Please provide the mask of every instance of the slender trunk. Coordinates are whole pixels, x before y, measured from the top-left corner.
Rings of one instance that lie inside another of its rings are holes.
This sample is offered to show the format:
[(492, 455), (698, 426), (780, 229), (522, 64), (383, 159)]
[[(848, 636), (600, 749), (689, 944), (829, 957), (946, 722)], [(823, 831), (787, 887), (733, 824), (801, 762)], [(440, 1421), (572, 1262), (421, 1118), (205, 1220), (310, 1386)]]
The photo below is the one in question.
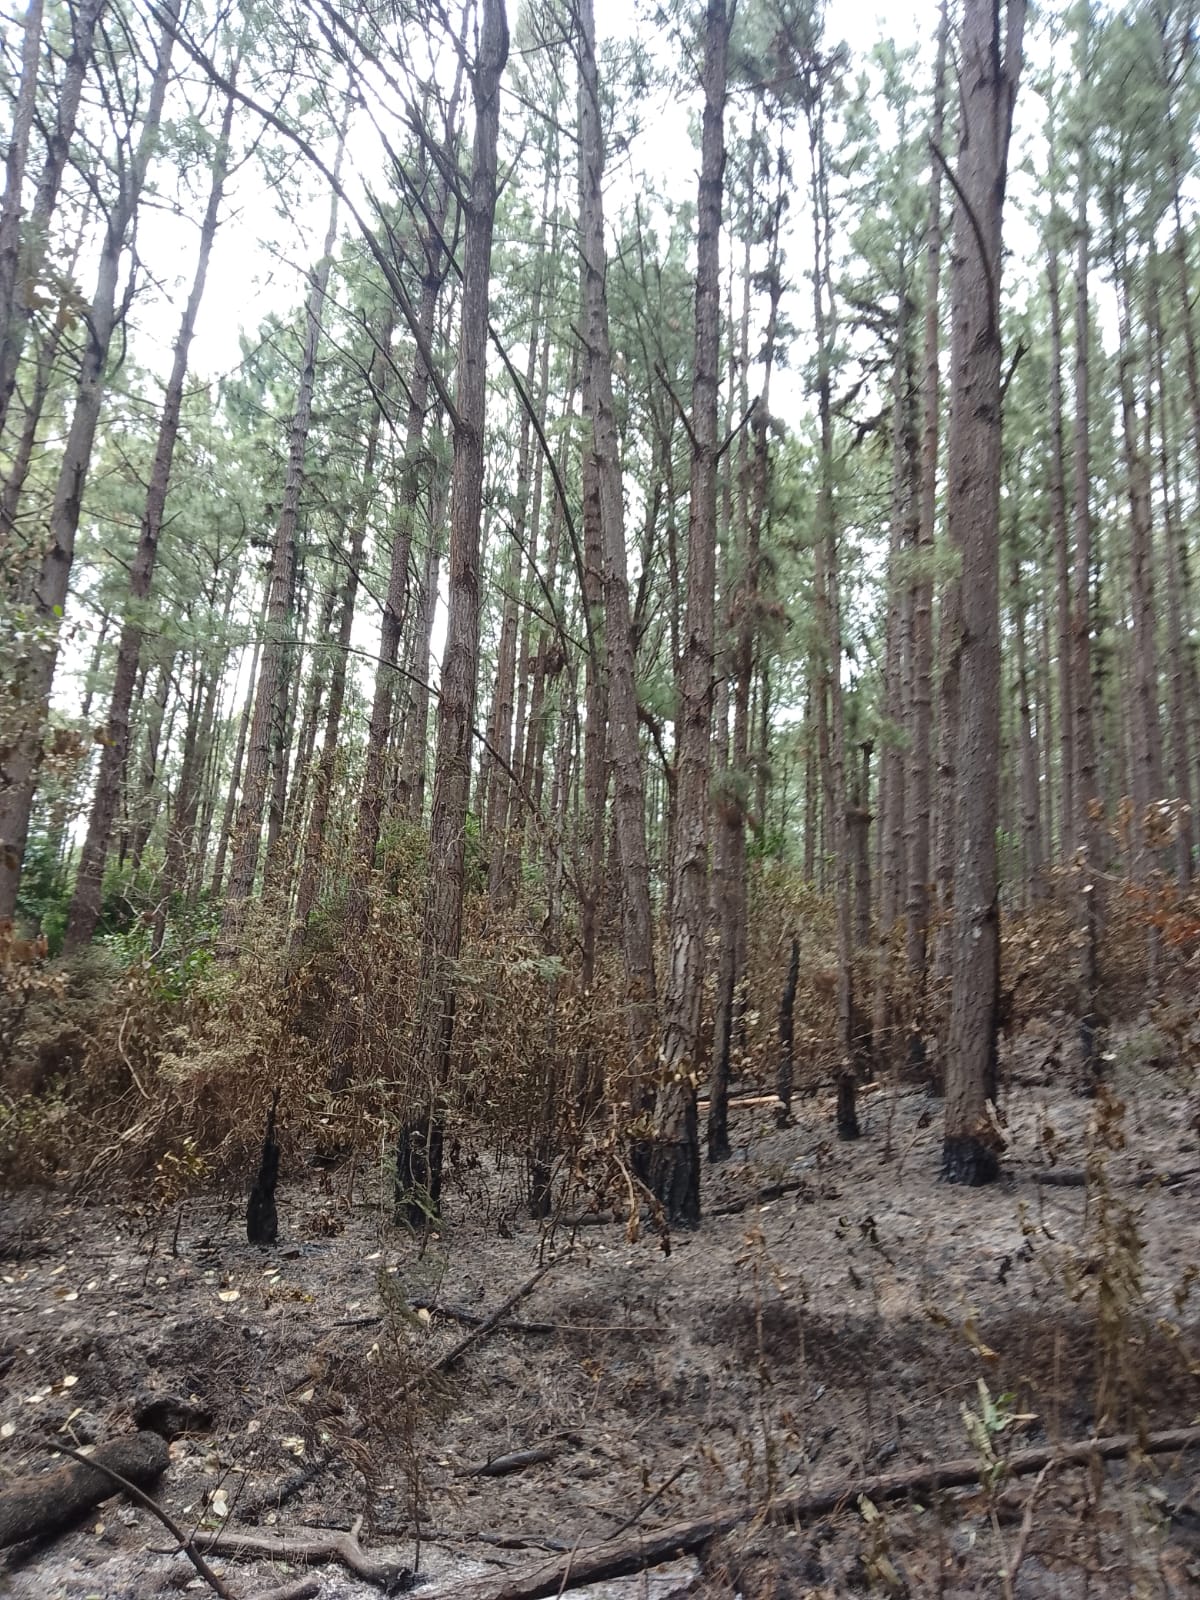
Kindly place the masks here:
[(227, 175), (234, 97), (227, 97), (214, 154), (208, 202), (201, 227), (195, 273), (174, 346), (172, 367), (165, 394), (138, 542), (129, 571), (129, 605), (118, 648), (114, 679), (96, 787), (66, 927), (65, 949), (69, 952), (90, 942), (100, 913), (102, 879), (119, 796), (120, 774), (128, 746), (130, 709), (143, 641), (145, 608), (150, 594), (170, 484), (191, 344), (204, 290)]
[(1010, 535), (1010, 599), (1015, 647), (1019, 758), (1020, 826), (1022, 845), (1023, 887), (1026, 904), (1042, 897), (1043, 845), (1039, 800), (1039, 754), (1033, 712), (1026, 619), (1028, 610), (1023, 586), (1018, 542), (1020, 531), (1019, 520), (1015, 519)]
[(816, 517), (814, 577), (818, 626), (819, 672), (816, 683), (819, 747), (826, 849), (832, 864), (836, 925), (837, 998), (837, 1130), (839, 1138), (851, 1141), (859, 1136), (856, 1102), (854, 951), (850, 825), (846, 779), (845, 722), (841, 679), (842, 643), (839, 555), (834, 494), (834, 450), (832, 393), (832, 363), (836, 324), (831, 263), (831, 224), (828, 183), (828, 160), (823, 101), (818, 97), (809, 116), (809, 134), (813, 212), (813, 252), (812, 285), (817, 368), (820, 451)]
[[(361, 936), (369, 918), (369, 884), (383, 820), (386, 754), (392, 731), (396, 672), (407, 609), (413, 526), (420, 489), (429, 476), (430, 454), (423, 445), (431, 382), (429, 371), (419, 347), (414, 352), (405, 429), (402, 477), (395, 515), (364, 764), (352, 852), (347, 925), (351, 941)], [(425, 266), (418, 309), (419, 346), (430, 349), (446, 267), (439, 239), (447, 216), (448, 191), (444, 181), (436, 188), (430, 225), (425, 242)], [(405, 808), (411, 821), (419, 819), (423, 798), (412, 785)], [(417, 619), (414, 637), (428, 638), (434, 612), (430, 608)], [(427, 560), (437, 548), (436, 525), (432, 523)], [(416, 775), (401, 757), (401, 782)], [(424, 719), (419, 754), (421, 775), (425, 766)], [(427, 703), (427, 657), (420, 675)], [(436, 561), (433, 593), (428, 595), (428, 606), (436, 605)], [(447, 143), (452, 143), (453, 114)]]
[[(1104, 861), (1096, 719), (1097, 691), (1093, 670), (1091, 457), (1090, 446), (1090, 238), (1088, 212), (1090, 180), (1087, 128), (1078, 137), (1075, 232), (1074, 331), (1074, 566), (1072, 588), (1072, 717), (1075, 747), (1075, 834), (1080, 862), (1080, 978), (1078, 1002), (1082, 1062), (1089, 1082), (1099, 1079), (1102, 1061), (1099, 997), (1099, 948), (1104, 909), (1102, 893)], [(1085, 96), (1090, 77), (1091, 5), (1085, 3), (1080, 12), (1077, 70), (1080, 96)]]
[[(366, 441), (360, 489), (345, 563), (321, 751), (312, 790), (293, 916), (293, 947), (300, 946), (315, 899), (319, 874), (327, 849), (326, 835), (335, 773), (348, 674), (350, 645), (372, 494), (375, 483), (375, 467), (382, 422), (382, 406), (374, 404)], [(373, 390), (381, 395), (386, 385), (386, 364), (392, 333), (390, 318), (379, 338)]]
[[(226, 859), (232, 840), (238, 796), (241, 788), (245, 751), (256, 692), (258, 667), (262, 639), (255, 637), (249, 670), (245, 703), (238, 724), (238, 731), (230, 774), (227, 797), (210, 887), (210, 895), (215, 901), (221, 897)], [(270, 579), (268, 574), (267, 585), (269, 589)]]
[(337, 234), (340, 178), (352, 101), (348, 92), (343, 111), (333, 169), (334, 185), (321, 257), (311, 275), (305, 311), (305, 331), (296, 398), (290, 424), (288, 450), (279, 514), (274, 537), (271, 575), (253, 717), (250, 730), (222, 928), (222, 941), (236, 945), (245, 904), (252, 894), (262, 841), (262, 821), (274, 751), (277, 761), (287, 759), (283, 746), (288, 707), (282, 680), (288, 664), (288, 628), (296, 572), (297, 534), (318, 354), (323, 330), (325, 303)]
[(419, 826), (424, 810), (430, 694), (429, 681), (432, 633), (436, 611), (441, 555), (441, 524), (445, 501), (445, 493), (438, 495), (427, 549), (421, 589), (418, 598), (407, 668), (412, 697), (401, 754), (400, 778), (397, 793), (397, 811), (410, 825)]
[(1164, 518), (1164, 550), (1166, 571), (1168, 688), (1171, 755), (1171, 780), (1177, 880), (1185, 886), (1193, 876), (1194, 821), (1187, 661), (1188, 649), (1183, 600), (1187, 547), (1187, 528), (1180, 504), (1178, 462), (1181, 453), (1172, 435), (1166, 376), (1165, 341), (1156, 273), (1150, 273), (1150, 305), (1154, 353), (1154, 375), (1158, 398), (1159, 449), (1158, 460)]
[(1053, 538), (1057, 635), (1056, 640), (1059, 741), (1061, 769), (1060, 782), (1061, 854), (1068, 859), (1075, 850), (1075, 731), (1071, 711), (1073, 701), (1070, 616), (1070, 536), (1066, 489), (1066, 457), (1064, 437), (1064, 406), (1061, 371), (1062, 365), (1063, 327), (1058, 246), (1050, 244), (1047, 266), (1051, 336), (1049, 396), (1051, 437), (1049, 472), (1050, 509)]
[[(587, 442), (599, 497), (608, 729), (613, 770), (613, 816), (621, 873), (621, 930), (624, 961), (627, 1083), (612, 1085), (611, 1099), (627, 1099), (636, 1114), (649, 1104), (648, 1078), (655, 1034), (656, 995), (643, 772), (639, 742), (634, 640), (631, 622), (625, 543), (622, 472), (612, 394), (612, 362), (606, 294), (603, 195), (604, 152), (591, 0), (581, 0), (578, 6), (581, 236), (584, 323), (584, 402), (591, 429)], [(716, 227), (719, 232), (721, 189), (717, 172)], [(705, 249), (705, 222), (700, 223), (701, 250)], [(715, 353), (712, 377), (715, 433)], [(712, 242), (712, 267), (716, 267), (716, 237)]]
[(713, 701), (715, 580), (717, 529), (718, 402), (720, 319), (720, 237), (722, 213), (728, 50), (734, 12), (724, 0), (707, 0), (702, 83), (704, 98), (698, 202), (686, 629), (678, 687), (676, 813), (667, 970), (663, 1003), (662, 1075), (649, 1182), (671, 1223), (695, 1226), (700, 1216), (700, 1169), (696, 1086), (704, 1071), (702, 1033), (709, 834), (710, 745)]

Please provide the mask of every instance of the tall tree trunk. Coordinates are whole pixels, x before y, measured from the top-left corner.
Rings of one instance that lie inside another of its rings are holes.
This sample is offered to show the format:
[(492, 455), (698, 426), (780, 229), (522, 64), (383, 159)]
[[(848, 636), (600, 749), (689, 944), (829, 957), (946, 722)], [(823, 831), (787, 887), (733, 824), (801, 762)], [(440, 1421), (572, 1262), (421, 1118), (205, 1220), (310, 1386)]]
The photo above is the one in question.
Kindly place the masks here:
[(1166, 342), (1162, 321), (1157, 269), (1151, 271), (1149, 280), (1151, 328), (1154, 346), (1154, 375), (1158, 398), (1159, 452), (1158, 461), (1164, 518), (1164, 548), (1167, 601), (1167, 649), (1172, 798), (1175, 806), (1174, 828), (1177, 878), (1182, 885), (1190, 884), (1193, 874), (1194, 824), (1187, 660), (1189, 647), (1185, 627), (1183, 598), (1187, 550), (1186, 521), (1180, 510), (1178, 459), (1181, 453), (1178, 439), (1173, 439), (1166, 376)]
[[(208, 201), (201, 227), (195, 273), (175, 342), (172, 365), (163, 404), (138, 543), (129, 571), (129, 605), (118, 647), (115, 674), (94, 797), (67, 920), (64, 948), (69, 952), (91, 941), (100, 912), (102, 879), (119, 797), (120, 775), (129, 742), (129, 714), (144, 635), (145, 606), (150, 593), (170, 485), (190, 349), (218, 224), (228, 166), (234, 99), (228, 95), (214, 152)], [(236, 77), (236, 62), (230, 76)]]
[[(912, 745), (910, 749), (906, 818), (908, 880), (904, 924), (904, 956), (910, 985), (909, 1064), (919, 1070), (925, 1065), (925, 984), (930, 932), (930, 839), (933, 826), (933, 551), (938, 515), (938, 441), (941, 418), (941, 382), (939, 378), (939, 302), (942, 252), (941, 161), (936, 153), (930, 165), (930, 216), (925, 237), (925, 324), (922, 335), (922, 433), (914, 590), (912, 594)], [(934, 69), (930, 141), (935, 153), (941, 149), (946, 123), (946, 72), (947, 0), (942, 1), (938, 24), (938, 63)]]
[[(708, 1160), (720, 1162), (732, 1154), (728, 1131), (728, 1097), (733, 1043), (744, 971), (747, 906), (746, 825), (751, 783), (751, 701), (762, 585), (762, 538), (770, 479), (769, 406), (783, 285), (780, 258), (780, 233), (784, 203), (782, 166), (779, 191), (770, 207), (767, 224), (768, 264), (764, 278), (768, 296), (768, 312), (762, 347), (763, 379), (751, 420), (752, 454), (746, 459), (740, 501), (744, 531), (740, 573), (729, 603), (732, 644), (728, 673), (732, 677), (733, 727), (728, 773), (717, 807), (718, 844), (723, 876), (718, 911), (720, 935), (714, 1027), (714, 1055), (707, 1134)], [(743, 371), (748, 365), (748, 300), (743, 307)], [(749, 284), (749, 248), (744, 279)]]
[(121, 261), (156, 144), (170, 73), (170, 58), (179, 0), (165, 0), (165, 21), (158, 40), (156, 62), (145, 113), (134, 151), (109, 210), (71, 421), (62, 454), (49, 520), (50, 541), (32, 588), (30, 611), (44, 635), (28, 652), (20, 672), (18, 721), (0, 769), (0, 919), (13, 916), (42, 754), (42, 740), (57, 660), (60, 623), (65, 609), (85, 486), (105, 387), (105, 373), (111, 341), (122, 313), (117, 297)]
[(837, 1003), (836, 1125), (840, 1139), (855, 1140), (860, 1132), (856, 1107), (854, 948), (850, 822), (847, 786), (845, 714), (841, 680), (842, 648), (840, 566), (834, 494), (835, 469), (832, 394), (832, 368), (836, 323), (833, 289), (829, 171), (824, 98), (817, 94), (808, 116), (813, 216), (812, 295), (816, 349), (820, 448), (815, 526), (814, 575), (818, 670), (814, 685), (818, 716), (818, 736), (826, 849), (832, 863), (836, 923)]
[(1066, 488), (1066, 464), (1062, 364), (1063, 330), (1058, 244), (1051, 240), (1047, 263), (1051, 337), (1049, 402), (1050, 406), (1051, 450), (1049, 468), (1050, 507), (1054, 557), (1059, 748), (1061, 768), (1060, 782), (1061, 854), (1068, 859), (1075, 850), (1075, 731), (1071, 710), (1073, 702), (1070, 615), (1070, 535)]
[(717, 532), (717, 455), (720, 312), (720, 236), (722, 215), (728, 49), (734, 11), (725, 0), (707, 0), (702, 75), (704, 100), (697, 216), (697, 246), (686, 628), (678, 687), (676, 810), (668, 957), (663, 1002), (662, 1077), (650, 1170), (652, 1188), (670, 1222), (694, 1226), (700, 1217), (700, 1174), (696, 1087), (704, 1069), (701, 1026), (704, 988), (709, 829), (710, 747), (713, 701), (715, 576)]
[(482, 0), (478, 53), (473, 72), (475, 123), (469, 192), (464, 201), (465, 230), (457, 393), (454, 411), (447, 632), (442, 664), (430, 837), (429, 877), (422, 919), (418, 1009), (414, 1041), (414, 1075), (396, 1162), (397, 1211), (416, 1224), (427, 1217), (441, 1195), (442, 1101), (449, 1084), (465, 886), (466, 830), (479, 645), (481, 520), (482, 516), (490, 273), (496, 201), (500, 82), (510, 43), (502, 0)]
[[(1092, 535), (1090, 427), (1090, 317), (1089, 130), (1085, 124), (1078, 133), (1076, 189), (1074, 299), (1074, 565), (1072, 585), (1072, 717), (1075, 747), (1075, 837), (1080, 853), (1080, 979), (1078, 1003), (1082, 1062), (1089, 1081), (1098, 1080), (1102, 1060), (1099, 1001), (1099, 948), (1103, 918), (1103, 870), (1102, 793), (1100, 788), (1092, 646)], [(1090, 79), (1091, 3), (1087, 0), (1080, 10), (1076, 71), (1079, 96), (1086, 96)]]
[(1134, 340), (1134, 293), (1131, 264), (1121, 245), (1122, 260), (1113, 264), (1118, 285), (1119, 354), (1118, 361), (1123, 448), (1129, 508), (1129, 577), (1132, 630), (1132, 697), (1128, 704), (1126, 722), (1132, 741), (1134, 867), (1137, 878), (1144, 882), (1154, 867), (1151, 808), (1163, 795), (1161, 724), (1158, 695), (1151, 465), (1135, 394), (1133, 366), (1138, 353)]
[(981, 1184), (997, 1177), (999, 1143), (987, 1104), (995, 1099), (999, 994), (999, 892), (996, 844), (999, 796), (1000, 721), (999, 528), (1001, 457), (1001, 369), (1000, 298), (1002, 216), (1012, 118), (1022, 61), (1025, 0), (1008, 0), (1002, 11), (994, 0), (965, 0), (959, 66), (961, 105), (952, 273), (951, 410), (948, 445), (947, 517), (963, 558), (960, 635), (960, 716), (957, 746), (956, 842), (951, 1013), (948, 1046), (943, 1175), (954, 1183)]
[[(613, 765), (613, 817), (621, 874), (620, 916), (624, 965), (628, 1084), (611, 1085), (614, 1099), (627, 1098), (636, 1114), (649, 1104), (648, 1078), (656, 1027), (656, 987), (643, 776), (639, 739), (635, 671), (635, 643), (631, 622), (625, 542), (622, 472), (613, 403), (612, 360), (605, 282), (606, 266), (603, 201), (604, 153), (592, 0), (578, 0), (581, 239), (584, 329), (583, 394), (590, 425), (589, 450), (599, 498), (609, 749)], [(715, 229), (711, 246), (711, 268), (715, 274), (720, 214), (720, 170), (718, 166)], [(713, 432), (715, 436), (715, 350), (712, 365)], [(700, 221), (700, 250), (706, 251), (705, 220)], [(712, 485), (713, 532), (715, 537), (715, 476)], [(711, 293), (720, 294), (715, 276)]]

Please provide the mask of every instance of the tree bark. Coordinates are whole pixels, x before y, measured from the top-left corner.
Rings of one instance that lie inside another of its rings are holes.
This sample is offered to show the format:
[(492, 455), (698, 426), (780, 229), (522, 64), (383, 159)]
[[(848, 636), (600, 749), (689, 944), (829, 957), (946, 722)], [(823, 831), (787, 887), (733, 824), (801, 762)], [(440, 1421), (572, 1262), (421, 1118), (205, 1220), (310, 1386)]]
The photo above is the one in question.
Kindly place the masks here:
[(1000, 541), (1001, 391), (1000, 292), (1002, 220), (1009, 140), (1022, 60), (1025, 0), (1008, 0), (1002, 12), (991, 0), (965, 0), (959, 65), (961, 106), (952, 274), (951, 409), (948, 449), (947, 517), (963, 556), (960, 634), (960, 715), (957, 745), (956, 838), (952, 983), (942, 1172), (949, 1181), (978, 1185), (998, 1176), (999, 1140), (988, 1114), (988, 1103), (995, 1099), (999, 992), (999, 889), (996, 838), (999, 797), (1000, 709), (999, 548)]

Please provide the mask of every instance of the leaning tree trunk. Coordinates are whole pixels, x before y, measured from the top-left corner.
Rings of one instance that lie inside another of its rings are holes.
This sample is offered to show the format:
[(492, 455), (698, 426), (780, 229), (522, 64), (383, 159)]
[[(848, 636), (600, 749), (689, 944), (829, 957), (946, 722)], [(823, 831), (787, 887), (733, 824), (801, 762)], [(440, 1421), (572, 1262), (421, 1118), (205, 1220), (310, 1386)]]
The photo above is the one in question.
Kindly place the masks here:
[(63, 450), (49, 518), (50, 541), (33, 584), (29, 610), (40, 635), (20, 665), (17, 689), (18, 721), (4, 756), (0, 782), (0, 919), (13, 916), (42, 754), (42, 740), (57, 661), (60, 626), (66, 604), (82, 504), (105, 387), (105, 373), (111, 341), (124, 311), (117, 298), (121, 261), (157, 141), (170, 72), (171, 52), (179, 0), (168, 0), (146, 112), (132, 158), (122, 175), (120, 189), (109, 210), (92, 304), (86, 322), (86, 337), (72, 416)]
[(204, 290), (224, 192), (235, 100), (232, 94), (227, 97), (213, 159), (209, 198), (201, 228), (195, 274), (176, 339), (171, 373), (167, 384), (138, 542), (129, 571), (129, 609), (119, 642), (113, 687), (95, 791), (66, 927), (65, 948), (68, 952), (90, 942), (100, 914), (102, 881), (120, 789), (120, 773), (126, 758), (130, 734), (129, 714), (142, 649), (144, 608), (151, 589), (169, 489), (191, 344)]
[(1002, 12), (992, 0), (965, 0), (960, 57), (961, 108), (952, 272), (951, 409), (948, 448), (947, 518), (963, 559), (958, 655), (960, 668), (955, 810), (956, 861), (952, 937), (952, 982), (942, 1171), (949, 1181), (978, 1185), (997, 1177), (1000, 1142), (987, 1108), (996, 1095), (999, 991), (999, 887), (996, 837), (999, 797), (1001, 651), (999, 619), (1001, 392), (1000, 292), (1002, 219), (1009, 139), (1022, 59), (1025, 0), (1008, 0)]
[(503, 0), (482, 0), (479, 49), (473, 75), (475, 122), (469, 191), (464, 200), (465, 228), (457, 392), (452, 417), (453, 439), (447, 631), (442, 663), (430, 836), (429, 875), (423, 912), (413, 1067), (397, 1154), (395, 1188), (398, 1213), (417, 1225), (437, 1206), (441, 1184), (443, 1100), (449, 1084), (457, 986), (455, 970), (461, 946), (466, 863), (466, 833), (479, 644), (480, 602), (480, 548), (483, 492), (490, 274), (496, 202), (500, 80), (508, 54), (508, 33)]
[[(0, 201), (0, 365), (7, 365), (7, 345), (14, 327), (21, 248), (21, 219), (23, 211), (23, 193), (30, 138), (36, 109), (44, 7), (44, 0), (31, 0), (23, 22), (24, 37), (21, 54), (21, 72), (8, 139), (3, 197)], [(9, 391), (0, 376), (0, 432), (3, 428), (5, 400)]]
[[(4, 428), (26, 339), (37, 302), (42, 268), (49, 242), (49, 230), (75, 131), (84, 80), (92, 59), (96, 26), (109, 0), (82, 0), (70, 10), (71, 41), (55, 96), (53, 125), (47, 130), (47, 152), (24, 229), (24, 250), (18, 239), (14, 278), (6, 303), (0, 300), (0, 435)], [(26, 34), (27, 51), (40, 27)], [(167, 8), (169, 17), (177, 16), (177, 6), (171, 3)], [(13, 141), (18, 139), (18, 124), (14, 124)], [(36, 8), (31, 4), (26, 27)], [(20, 189), (14, 190), (19, 208)]]
[(726, 0), (707, 0), (702, 79), (704, 98), (698, 203), (691, 467), (688, 543), (686, 634), (678, 683), (676, 811), (673, 876), (663, 1010), (662, 1073), (649, 1175), (652, 1188), (670, 1222), (694, 1226), (700, 1217), (700, 1162), (696, 1087), (704, 1068), (701, 1031), (707, 916), (710, 760), (713, 695), (718, 443), (717, 439), (720, 323), (720, 242), (725, 154), (724, 123), (729, 39), (734, 15)]

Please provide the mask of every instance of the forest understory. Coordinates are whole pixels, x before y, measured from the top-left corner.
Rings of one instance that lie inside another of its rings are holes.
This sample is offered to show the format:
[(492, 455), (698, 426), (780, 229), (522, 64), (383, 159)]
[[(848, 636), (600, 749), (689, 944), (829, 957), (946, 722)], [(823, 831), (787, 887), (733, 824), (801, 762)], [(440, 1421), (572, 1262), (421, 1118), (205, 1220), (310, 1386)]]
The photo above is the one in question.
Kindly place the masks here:
[[(471, 1159), (452, 1169), (442, 1222), (422, 1235), (395, 1228), (381, 1169), (359, 1156), (318, 1170), (286, 1139), (275, 1249), (245, 1245), (243, 1196), (209, 1192), (158, 1208), (26, 1191), (8, 1202), (3, 1239), (2, 1451), (4, 1480), (43, 1467), (55, 1443), (100, 1441), (140, 1423), (174, 1436), (159, 1498), (181, 1526), (279, 1542), (313, 1539), (315, 1594), (364, 1597), (411, 1584), (445, 1595), (559, 1594), (619, 1551), (654, 1570), (591, 1589), (592, 1594), (1053, 1596), (1195, 1594), (1200, 1568), (1195, 1457), (1169, 1451), (1010, 1475), (1000, 1464), (1018, 1451), (1128, 1432), (1146, 1438), (1197, 1418), (1200, 1148), (1192, 1061), (1172, 1056), (1152, 1025), (1114, 1036), (1107, 1091), (1089, 1102), (1070, 1083), (1071, 1030), (1062, 1016), (1027, 1025), (1004, 1053), (1006, 1177), (998, 1186), (950, 1193), (936, 1180), (940, 1108), (920, 1087), (874, 1085), (860, 1096), (866, 1137), (855, 1144), (831, 1140), (832, 1096), (807, 1094), (784, 1129), (756, 1084), (735, 1095), (732, 1161), (705, 1170), (703, 1230), (671, 1233), (577, 1213), (531, 1223), (522, 1164)], [(16, 1600), (165, 1593), (204, 1586), (148, 1511), (111, 1499), (64, 1537), (9, 1549), (0, 1568), (0, 1591)], [(263, 1593), (303, 1573), (303, 1563), (251, 1548), (209, 1556), (234, 1596)], [(962, 1458), (979, 1462), (975, 1485), (889, 1500), (879, 1477)], [(743, 1519), (720, 1538), (680, 1538), (680, 1560), (654, 1544), (658, 1531), (733, 1511)], [(361, 1520), (358, 1575), (326, 1548)], [(807, 1517), (788, 1505), (832, 1484), (845, 1503)], [(472, 1328), (480, 1336), (438, 1372)], [(513, 1298), (497, 1327), (479, 1324)]]

